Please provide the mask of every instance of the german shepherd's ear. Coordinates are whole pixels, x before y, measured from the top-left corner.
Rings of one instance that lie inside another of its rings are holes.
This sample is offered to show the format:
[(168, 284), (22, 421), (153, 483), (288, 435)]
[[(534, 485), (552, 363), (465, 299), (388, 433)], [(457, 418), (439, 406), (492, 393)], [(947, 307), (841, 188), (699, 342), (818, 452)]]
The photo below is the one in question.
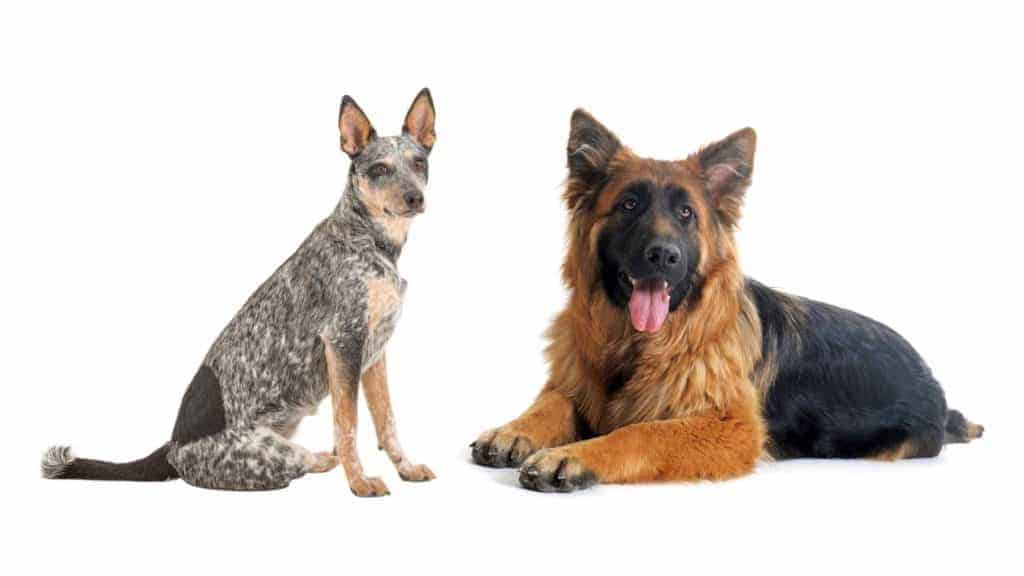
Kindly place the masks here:
[(351, 157), (357, 156), (376, 135), (375, 131), (366, 115), (350, 96), (345, 95), (342, 100), (339, 113), (339, 125), (341, 144), (341, 149)]
[(403, 134), (407, 134), (415, 140), (429, 152), (434, 144), (436, 137), (434, 126), (435, 122), (435, 111), (430, 91), (424, 87), (416, 96), (406, 116), (403, 126)]
[(748, 127), (735, 132), (724, 139), (704, 147), (698, 154), (699, 163), (702, 171), (711, 205), (726, 224), (733, 225), (739, 220), (744, 194), (751, 181), (756, 143), (756, 132)]
[(567, 161), (569, 172), (569, 189), (572, 193), (566, 196), (570, 209), (575, 208), (578, 203), (586, 194), (594, 191), (607, 178), (610, 161), (622, 147), (616, 136), (587, 112), (581, 109), (576, 109), (571, 116), (570, 134), (567, 147)]

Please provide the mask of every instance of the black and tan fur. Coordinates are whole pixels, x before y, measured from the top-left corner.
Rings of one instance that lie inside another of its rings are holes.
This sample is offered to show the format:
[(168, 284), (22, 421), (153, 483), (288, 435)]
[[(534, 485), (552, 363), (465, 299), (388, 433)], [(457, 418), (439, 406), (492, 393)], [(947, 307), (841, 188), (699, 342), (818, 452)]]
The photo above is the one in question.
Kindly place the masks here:
[[(568, 303), (548, 330), (550, 377), (537, 399), (518, 419), (482, 434), (472, 445), (473, 460), (485, 466), (518, 467), (522, 486), (541, 491), (571, 491), (595, 484), (727, 479), (752, 472), (758, 457), (874, 458), (884, 460), (934, 456), (948, 442), (965, 442), (980, 436), (983, 429), (947, 407), (943, 391), (922, 359), (903, 338), (884, 325), (850, 311), (775, 291), (741, 274), (733, 234), (754, 167), (755, 131), (743, 129), (677, 162), (638, 157), (590, 115), (580, 110), (573, 113), (568, 148), (569, 179), (564, 196), (570, 217), (563, 279), (570, 291)], [(665, 299), (664, 317), (642, 297), (647, 292)]]

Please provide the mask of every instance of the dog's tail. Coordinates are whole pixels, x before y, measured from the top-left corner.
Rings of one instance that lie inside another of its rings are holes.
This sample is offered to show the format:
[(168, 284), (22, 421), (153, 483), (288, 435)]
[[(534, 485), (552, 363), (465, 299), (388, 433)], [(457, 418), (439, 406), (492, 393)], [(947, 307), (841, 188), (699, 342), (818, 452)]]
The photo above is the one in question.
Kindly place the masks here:
[(161, 481), (178, 478), (177, 471), (167, 462), (167, 454), (170, 446), (168, 442), (146, 457), (132, 462), (124, 463), (116, 463), (90, 459), (76, 458), (68, 446), (53, 446), (44, 453), (41, 464), (42, 477), (50, 479), (76, 479), (138, 481)]
[(972, 440), (979, 438), (983, 435), (984, 429), (982, 425), (974, 423), (966, 419), (962, 413), (954, 409), (948, 409), (945, 424), (944, 444), (955, 443), (966, 443)]

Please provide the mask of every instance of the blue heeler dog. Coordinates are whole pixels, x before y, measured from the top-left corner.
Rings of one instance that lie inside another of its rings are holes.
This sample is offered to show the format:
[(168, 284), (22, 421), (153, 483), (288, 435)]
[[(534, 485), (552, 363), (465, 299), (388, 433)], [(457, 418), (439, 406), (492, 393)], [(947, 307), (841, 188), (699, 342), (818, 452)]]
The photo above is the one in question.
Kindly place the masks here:
[[(357, 399), (360, 380), (364, 388), (381, 449), (385, 450), (404, 481), (427, 481), (435, 477), (428, 467), (411, 463), (399, 445), (388, 392), (384, 349), (398, 321), (406, 283), (396, 266), (412, 219), (424, 210), (423, 190), (428, 178), (427, 158), (435, 140), (435, 112), (430, 92), (423, 88), (408, 109), (401, 136), (378, 137), (369, 120), (352, 98), (344, 96), (339, 113), (341, 148), (351, 157), (347, 186), (335, 211), (317, 226), (295, 253), (260, 286), (217, 338), (184, 395), (170, 441), (142, 460), (121, 464), (73, 457), (68, 447), (50, 447), (42, 460), (42, 473), (46, 478), (152, 481), (180, 478), (197, 487), (234, 490), (261, 490), (282, 488), (308, 472), (326, 472), (342, 464), (352, 492), (359, 496), (380, 496), (390, 493), (381, 479), (365, 476), (356, 449)], [(313, 412), (329, 394), (332, 399), (335, 435), (333, 452), (312, 452), (289, 440), (302, 419)]]

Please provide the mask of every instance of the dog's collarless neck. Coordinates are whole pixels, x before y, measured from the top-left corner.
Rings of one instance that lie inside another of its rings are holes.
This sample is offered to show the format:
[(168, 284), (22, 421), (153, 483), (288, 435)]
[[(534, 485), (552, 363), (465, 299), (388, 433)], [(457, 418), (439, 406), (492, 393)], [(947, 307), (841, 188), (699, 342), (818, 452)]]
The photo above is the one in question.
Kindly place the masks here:
[(374, 226), (374, 232), (371, 236), (377, 250), (386, 256), (395, 266), (401, 254), (402, 246), (391, 241)]
[(383, 255), (393, 264), (397, 265), (404, 243), (397, 243), (387, 235), (381, 227), (373, 219), (364, 203), (360, 199), (351, 189), (347, 189), (335, 210), (333, 216), (335, 233), (340, 237), (351, 240), (362, 237), (372, 242), (374, 249)]

